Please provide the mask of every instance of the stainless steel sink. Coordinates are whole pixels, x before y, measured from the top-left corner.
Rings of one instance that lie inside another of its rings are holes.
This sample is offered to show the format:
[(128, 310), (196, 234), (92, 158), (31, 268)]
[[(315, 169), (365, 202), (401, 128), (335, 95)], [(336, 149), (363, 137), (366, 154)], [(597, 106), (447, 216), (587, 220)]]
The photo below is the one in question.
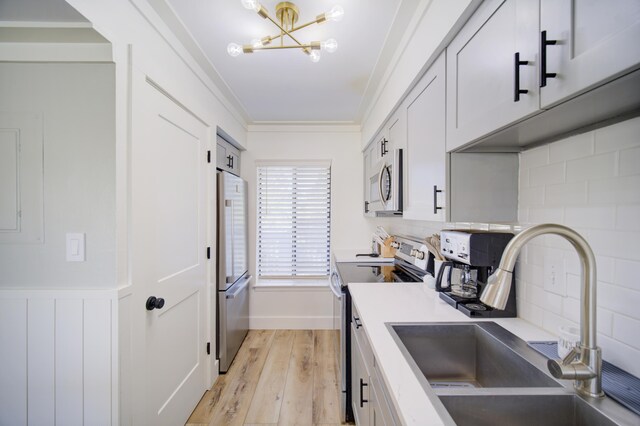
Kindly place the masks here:
[(585, 425), (612, 426), (617, 424), (576, 395), (458, 395), (456, 396), (440, 396), (440, 399), (455, 422), (459, 426), (493, 426), (497, 425), (504, 426), (514, 425), (521, 426), (580, 426)]
[(547, 359), (528, 346), (526, 342), (492, 322), (463, 322), (457, 323), (391, 323), (386, 326), (425, 390), (427, 396), (446, 425), (501, 425), (543, 425), (547, 426), (562, 425), (640, 425), (640, 417), (608, 398), (590, 398), (577, 395), (571, 381), (557, 381), (547, 371)]
[[(447, 323), (445, 324), (411, 325), (393, 325), (392, 328), (421, 372), (432, 387), (561, 387), (552, 377), (534, 366), (531, 362), (526, 360), (519, 352), (524, 352), (525, 356), (542, 358), (524, 343), (517, 345), (518, 338), (494, 323)], [(503, 337), (510, 345), (498, 339), (496, 335)]]

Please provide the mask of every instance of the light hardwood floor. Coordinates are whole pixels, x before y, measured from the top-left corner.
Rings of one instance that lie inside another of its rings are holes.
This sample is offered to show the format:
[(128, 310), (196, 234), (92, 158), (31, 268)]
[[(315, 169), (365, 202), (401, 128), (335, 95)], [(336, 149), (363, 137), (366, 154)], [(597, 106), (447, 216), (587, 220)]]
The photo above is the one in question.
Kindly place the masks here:
[(334, 330), (251, 330), (245, 340), (226, 375), (221, 375), (211, 390), (206, 392), (187, 422), (188, 426), (257, 425), (340, 425), (339, 332)]

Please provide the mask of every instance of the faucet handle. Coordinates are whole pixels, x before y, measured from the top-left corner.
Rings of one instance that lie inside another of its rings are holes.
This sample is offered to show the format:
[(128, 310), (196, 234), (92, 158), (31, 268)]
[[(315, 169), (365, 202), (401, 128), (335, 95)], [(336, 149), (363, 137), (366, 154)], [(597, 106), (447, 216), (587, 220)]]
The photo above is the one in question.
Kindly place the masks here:
[(576, 347), (572, 347), (569, 353), (561, 360), (561, 365), (566, 366), (570, 364), (578, 358), (580, 354), (579, 353)]

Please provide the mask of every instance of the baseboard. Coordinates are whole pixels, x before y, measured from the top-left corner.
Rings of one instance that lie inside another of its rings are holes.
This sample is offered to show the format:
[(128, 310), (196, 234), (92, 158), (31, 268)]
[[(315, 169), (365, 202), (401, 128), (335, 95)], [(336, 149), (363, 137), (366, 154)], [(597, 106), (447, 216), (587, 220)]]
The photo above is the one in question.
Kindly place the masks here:
[(292, 316), (286, 317), (264, 316), (252, 316), (250, 319), (250, 328), (253, 329), (334, 329), (334, 316), (296, 317)]

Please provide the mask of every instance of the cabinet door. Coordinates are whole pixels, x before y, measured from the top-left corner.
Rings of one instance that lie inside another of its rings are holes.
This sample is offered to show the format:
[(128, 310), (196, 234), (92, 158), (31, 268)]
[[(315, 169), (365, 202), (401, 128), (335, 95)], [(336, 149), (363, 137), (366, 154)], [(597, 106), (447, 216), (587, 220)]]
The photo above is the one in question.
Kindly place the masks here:
[(369, 425), (369, 376), (366, 369), (365, 362), (362, 352), (359, 346), (358, 341), (355, 335), (356, 331), (352, 324), (351, 360), (352, 364), (352, 406), (355, 419), (357, 425)]
[(227, 170), (228, 159), (227, 158), (227, 151), (225, 146), (221, 144), (217, 144), (216, 147), (216, 167), (222, 170)]
[(363, 213), (367, 216), (372, 216), (370, 205), (369, 183), (370, 165), (373, 146), (372, 148), (371, 146), (363, 151), (363, 198), (364, 202)]
[(386, 130), (388, 142), (385, 148), (385, 155), (392, 155), (393, 149), (404, 148), (406, 145), (406, 118), (405, 111), (400, 107), (391, 117), (386, 126)]
[(544, 108), (619, 75), (640, 65), (640, 0), (609, 0), (605, 1), (583, 0), (541, 0), (541, 31), (546, 31), (547, 39), (557, 41), (555, 45), (546, 46), (547, 61), (545, 70), (549, 73), (556, 73), (556, 77), (547, 79), (547, 85), (541, 88), (541, 104)]
[(432, 66), (409, 95), (406, 101), (402, 106), (406, 112), (407, 126), (407, 142), (404, 154), (406, 166), (404, 188), (404, 207), (403, 217), (408, 219), (438, 221), (445, 221), (444, 209), (445, 199), (444, 189), (446, 180), (445, 169), (446, 161), (445, 130), (445, 54), (443, 53)]
[[(539, 111), (537, 69), (539, 2), (531, 0), (490, 0), (483, 3), (447, 48), (447, 151), (453, 150), (514, 122)], [(521, 94), (517, 102), (515, 96), (517, 71), (519, 75), (518, 89), (529, 91)], [(528, 61), (528, 64), (517, 65), (514, 57), (517, 52), (521, 61)]]

